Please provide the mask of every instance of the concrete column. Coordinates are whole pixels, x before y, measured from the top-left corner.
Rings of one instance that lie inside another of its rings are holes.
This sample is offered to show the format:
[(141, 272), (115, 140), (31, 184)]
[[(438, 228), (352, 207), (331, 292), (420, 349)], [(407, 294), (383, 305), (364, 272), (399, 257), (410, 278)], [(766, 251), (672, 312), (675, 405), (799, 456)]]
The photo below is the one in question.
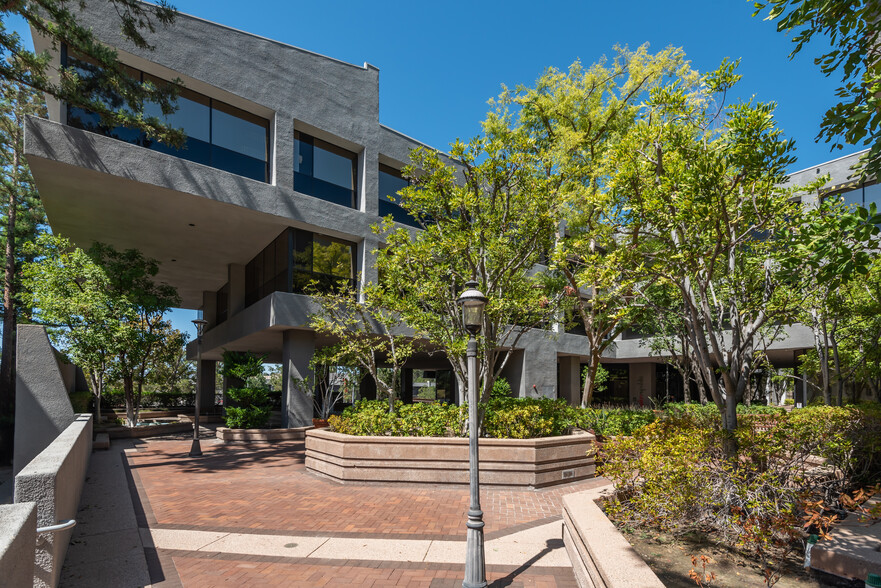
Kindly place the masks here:
[(631, 405), (651, 407), (651, 399), (655, 398), (655, 363), (632, 363), (629, 369), (629, 393)]
[(215, 292), (203, 291), (202, 298), (202, 318), (208, 322), (206, 330), (216, 326), (217, 322), (217, 296)]
[(359, 209), (369, 215), (378, 216), (379, 183), (378, 168), (379, 163), (377, 151), (366, 147), (361, 153), (359, 159), (359, 186), (360, 190)]
[[(533, 340), (532, 345), (523, 351), (523, 368), (520, 386), (520, 396), (533, 397), (544, 397), (553, 398), (557, 397), (556, 382), (556, 375), (557, 359), (555, 347), (547, 341), (539, 341)], [(512, 391), (517, 390), (512, 381)]]
[(215, 397), (216, 381), (216, 360), (202, 360), (200, 364), (197, 368), (197, 376), (201, 392), (201, 399), (200, 406), (202, 411), (207, 414), (213, 413), (216, 405)]
[(303, 331), (291, 329), (283, 332), (282, 365), (282, 412), (283, 426), (292, 428), (297, 427), (309, 426), (313, 417), (313, 400), (291, 384), (291, 379), (304, 379), (311, 378), (313, 373), (309, 366), (310, 361), (315, 352), (315, 334), (310, 331)]
[(372, 252), (379, 248), (379, 239), (373, 235), (367, 235), (359, 245), (358, 258), (356, 271), (360, 274), (359, 297), (363, 302), (363, 296), (364, 286), (369, 283), (378, 283), (378, 273), (375, 264), (375, 256)]
[(294, 181), (294, 120), (292, 115), (282, 112), (276, 112), (274, 123), (272, 159), (274, 163), (271, 167), (273, 182), (278, 186), (293, 189)]
[(558, 358), (559, 370), (559, 398), (564, 398), (572, 406), (580, 406), (581, 396), (580, 358), (576, 356), (563, 356)]
[(228, 264), (228, 279), (230, 288), (229, 299), (229, 310), (228, 317), (232, 317), (245, 308), (245, 266), (238, 264)]

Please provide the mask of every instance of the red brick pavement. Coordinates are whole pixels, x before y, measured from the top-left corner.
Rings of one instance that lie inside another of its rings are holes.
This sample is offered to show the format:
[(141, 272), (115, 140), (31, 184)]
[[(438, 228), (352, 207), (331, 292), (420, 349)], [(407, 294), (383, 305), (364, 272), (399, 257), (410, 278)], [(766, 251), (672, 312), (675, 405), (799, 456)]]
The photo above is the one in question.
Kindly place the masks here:
[[(142, 507), (139, 525), (160, 528), (256, 533), (455, 540), (464, 540), (468, 492), (467, 486), (369, 485), (345, 485), (305, 472), (303, 443), (285, 443), (273, 446), (255, 446), (202, 444), (203, 458), (188, 458), (190, 442), (166, 441), (140, 441), (138, 451), (126, 454), (132, 475), (134, 497)], [(460, 588), (465, 566), (454, 564), (312, 559), (148, 549), (147, 554), (154, 585), (166, 588), (248, 587), (269, 586), (313, 587), (330, 586)], [(560, 518), (562, 495), (606, 483), (602, 480), (589, 480), (551, 489), (535, 491), (483, 487), (480, 493), (488, 540)], [(575, 580), (570, 568), (530, 567), (527, 561), (520, 567), (487, 565), (489, 585), (516, 588), (575, 588)]]
[[(326, 560), (291, 562), (259, 561), (266, 558), (250, 558), (214, 556), (198, 557), (183, 554), (172, 557), (182, 584), (188, 588), (208, 588), (237, 586), (278, 586), (304, 588), (336, 586), (423, 588), (460, 588), (465, 568), (460, 565), (390, 562), (359, 562)], [(527, 571), (501, 566), (487, 566), (487, 581), (493, 586), (516, 588), (577, 588), (571, 568), (533, 568)]]
[[(148, 442), (127, 457), (133, 473), (148, 499), (152, 514), (147, 512), (147, 524), (159, 527), (237, 532), (276, 533), (423, 539), (464, 539), (464, 514), (469, 504), (467, 486), (367, 485), (345, 485), (307, 473), (303, 464), (303, 443), (288, 443), (274, 446), (202, 445), (205, 457), (195, 460), (186, 456), (189, 446), (186, 442)], [(481, 487), (481, 500), (488, 539), (534, 525), (561, 516), (561, 495), (599, 485), (600, 480), (590, 480), (560, 487), (536, 491)]]

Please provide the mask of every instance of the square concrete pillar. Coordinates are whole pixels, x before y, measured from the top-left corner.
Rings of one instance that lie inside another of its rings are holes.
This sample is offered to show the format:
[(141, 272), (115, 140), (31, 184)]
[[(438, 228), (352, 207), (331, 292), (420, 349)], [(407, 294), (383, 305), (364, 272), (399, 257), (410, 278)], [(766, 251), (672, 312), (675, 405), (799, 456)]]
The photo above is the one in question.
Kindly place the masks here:
[(197, 380), (200, 385), (199, 391), (201, 391), (200, 406), (202, 411), (207, 414), (213, 411), (216, 404), (215, 396), (216, 384), (216, 361), (212, 360), (202, 360), (197, 367)]
[(655, 398), (656, 378), (656, 369), (654, 363), (636, 363), (630, 364), (629, 373), (629, 382), (630, 402), (632, 406), (651, 407), (651, 400)]
[[(523, 365), (520, 386), (520, 393), (516, 396), (527, 397), (538, 397), (557, 398), (557, 358), (556, 351), (552, 343), (548, 341), (534, 341), (532, 345), (523, 351)], [(512, 392), (517, 390), (512, 381)]]
[(312, 379), (313, 373), (309, 364), (315, 350), (315, 336), (313, 332), (292, 329), (284, 332), (283, 337), (282, 362), (282, 414), (283, 426), (291, 428), (309, 426), (313, 417), (313, 400), (292, 384), (292, 379)]
[(580, 406), (581, 396), (580, 358), (576, 356), (562, 356), (558, 358), (559, 380), (559, 397), (566, 399), (570, 406)]

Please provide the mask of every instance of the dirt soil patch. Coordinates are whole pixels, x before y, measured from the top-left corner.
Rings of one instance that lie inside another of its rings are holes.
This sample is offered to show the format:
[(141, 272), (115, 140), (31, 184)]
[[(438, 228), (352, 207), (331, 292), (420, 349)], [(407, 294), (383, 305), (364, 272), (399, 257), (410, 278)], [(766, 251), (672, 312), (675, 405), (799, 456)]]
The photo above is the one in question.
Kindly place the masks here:
[[(700, 555), (708, 557), (705, 569), (707, 576), (712, 572), (716, 578), (701, 585), (716, 588), (762, 587), (766, 585), (762, 568), (759, 564), (731, 546), (714, 544), (706, 536), (692, 535), (678, 537), (654, 531), (634, 530), (624, 530), (623, 535), (655, 573), (667, 588), (693, 588), (699, 585), (690, 575), (691, 569), (700, 574), (704, 571)], [(844, 580), (826, 574), (803, 570), (803, 552), (789, 555), (782, 567), (784, 576), (773, 585), (779, 588), (850, 588), (858, 586), (862, 588), (863, 584)], [(697, 565), (692, 565), (692, 555), (696, 558)]]

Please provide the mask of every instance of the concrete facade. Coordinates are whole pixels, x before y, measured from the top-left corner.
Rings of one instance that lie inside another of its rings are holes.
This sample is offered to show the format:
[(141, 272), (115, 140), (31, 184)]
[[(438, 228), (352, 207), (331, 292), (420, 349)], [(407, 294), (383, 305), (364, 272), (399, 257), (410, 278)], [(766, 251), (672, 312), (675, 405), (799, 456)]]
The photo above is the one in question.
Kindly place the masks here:
[[(377, 279), (372, 254), (381, 244), (370, 228), (379, 222), (379, 164), (401, 169), (419, 142), (379, 123), (379, 70), (370, 64), (354, 65), (186, 15), (180, 14), (171, 28), (161, 28), (149, 39), (156, 51), (142, 51), (121, 39), (114, 11), (91, 8), (78, 16), (102, 41), (118, 49), (121, 62), (162, 79), (180, 78), (188, 89), (268, 120), (268, 181), (259, 181), (66, 125), (68, 112), (62, 104), (50, 108), (51, 120), (28, 119), (25, 152), (52, 227), (85, 248), (98, 239), (119, 248), (135, 248), (161, 263), (157, 280), (177, 287), (185, 308), (199, 309), (209, 324), (201, 346), (205, 362), (219, 360), (224, 349), (267, 354), (268, 361), (283, 363), (283, 418), (287, 426), (304, 426), (312, 417), (312, 403), (289, 385), (289, 377), (308, 374), (308, 361), (314, 349), (330, 343), (309, 331), (308, 316), (315, 308), (309, 297), (289, 292), (273, 292), (249, 303), (246, 266), (288, 228), (355, 243), (354, 273), (364, 283)], [(587, 352), (585, 339), (578, 335), (535, 330), (524, 335), (504, 372), (516, 396), (565, 397), (575, 404), (580, 398), (580, 371)], [(295, 131), (356, 154), (355, 204), (350, 208), (301, 192), (294, 182)], [(664, 359), (652, 356), (642, 341), (620, 339), (605, 353), (608, 363), (628, 365), (626, 388), (630, 402), (647, 405), (657, 390), (657, 367)], [(792, 362), (793, 353), (810, 347), (810, 333), (794, 328), (788, 340), (777, 344), (783, 363)], [(412, 363), (428, 370), (449, 368), (442, 356)], [(834, 182), (841, 180), (848, 162), (833, 162)], [(195, 343), (190, 343), (189, 356), (195, 357)], [(206, 362), (203, 385), (209, 384)], [(37, 38), (37, 49), (49, 47)]]
[(34, 570), (33, 564), (35, 551), (37, 520), (37, 513), (36, 504), (32, 502), (15, 504), (0, 505), (0, 576), (3, 580), (3, 585), (12, 588), (29, 588), (33, 586)]
[(37, 325), (19, 325), (17, 330), (16, 409), (15, 419), (20, 425), (15, 428), (15, 440), (13, 462), (13, 473), (17, 474), (34, 458), (53, 442), (76, 418), (68, 396), (68, 390), (44, 327)]
[[(37, 526), (50, 526), (69, 519), (75, 519), (78, 508), (92, 447), (92, 415), (80, 415), (47, 447), (17, 474), (15, 480), (15, 503), (36, 503), (36, 510)], [(60, 532), (40, 534), (37, 539), (33, 573), (34, 586), (55, 588), (58, 584), (61, 570), (73, 531), (69, 529)]]

